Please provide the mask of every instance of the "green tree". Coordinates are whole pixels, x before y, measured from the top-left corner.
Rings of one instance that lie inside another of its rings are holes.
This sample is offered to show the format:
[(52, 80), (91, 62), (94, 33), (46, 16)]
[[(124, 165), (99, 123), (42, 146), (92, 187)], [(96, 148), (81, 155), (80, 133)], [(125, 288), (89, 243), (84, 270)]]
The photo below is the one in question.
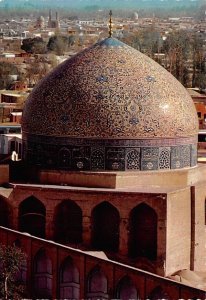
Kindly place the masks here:
[(12, 76), (12, 75), (16, 75), (19, 76), (19, 71), (17, 67), (10, 63), (6, 62), (0, 62), (0, 89), (3, 89), (8, 88), (12, 81), (13, 81)]
[(171, 33), (168, 37), (164, 42), (162, 49), (165, 54), (167, 63), (166, 67), (181, 83), (186, 85), (187, 84), (188, 76), (188, 67), (187, 63), (190, 56), (190, 38), (187, 32), (183, 31), (178, 31)]
[(193, 63), (192, 70), (193, 70), (192, 75), (192, 87), (196, 87), (196, 86), (200, 88), (205, 88), (204, 85), (206, 84), (205, 80), (206, 78), (205, 73), (206, 75), (205, 64), (205, 52), (203, 39), (201, 39), (195, 34), (191, 40), (191, 44), (190, 42), (191, 48), (191, 58)]
[(143, 30), (140, 37), (141, 47), (142, 51), (147, 55), (153, 58), (155, 53), (159, 53), (162, 45), (162, 41), (160, 33), (156, 31), (155, 30), (152, 26), (149, 30)]
[(28, 38), (23, 40), (22, 43), (21, 49), (27, 52), (27, 53), (38, 54), (45, 54), (47, 50), (46, 43), (41, 37), (37, 37), (33, 38)]
[(29, 86), (33, 86), (40, 80), (45, 77), (46, 74), (52, 69), (52, 65), (47, 63), (48, 62), (42, 61), (40, 60), (42, 59), (36, 58), (27, 66), (26, 73), (26, 78), (29, 84)]
[(54, 52), (58, 55), (62, 55), (67, 51), (69, 47), (73, 45), (75, 41), (75, 38), (72, 36), (66, 37), (68, 36), (59, 35), (55, 35), (51, 37), (50, 38), (47, 45), (48, 50)]
[(206, 73), (199, 73), (196, 77), (195, 79), (194, 86), (199, 88), (200, 91), (205, 91), (206, 89)]
[(18, 247), (14, 246), (7, 246), (0, 244), (0, 289), (1, 299), (7, 300), (8, 299), (22, 299), (23, 291), (24, 291), (24, 287), (21, 282), (18, 282), (17, 279), (18, 272), (21, 272), (21, 268), (24, 263), (25, 263), (26, 259), (26, 257), (24, 253)]
[(135, 34), (130, 34), (121, 39), (123, 40), (123, 41), (136, 49), (149, 56), (150, 57), (154, 58), (154, 54), (156, 53), (160, 53), (163, 43), (160, 32), (159, 32), (152, 26), (151, 26), (147, 29), (141, 29), (134, 33)]

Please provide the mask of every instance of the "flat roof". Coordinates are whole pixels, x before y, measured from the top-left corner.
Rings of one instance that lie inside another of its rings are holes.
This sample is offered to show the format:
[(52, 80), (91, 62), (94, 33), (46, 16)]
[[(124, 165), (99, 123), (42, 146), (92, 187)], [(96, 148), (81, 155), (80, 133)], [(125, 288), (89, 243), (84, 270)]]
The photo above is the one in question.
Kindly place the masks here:
[(199, 134), (206, 134), (206, 129), (199, 129), (198, 135)]
[(3, 93), (0, 95), (9, 96), (16, 97), (20, 97), (23, 95), (16, 93)]
[(20, 139), (22, 139), (22, 134), (15, 133), (11, 133), (9, 134), (3, 134), (3, 136), (10, 137), (16, 137)]
[(113, 188), (97, 187), (76, 186), (66, 185), (40, 184), (26, 183), (22, 183), (10, 182), (10, 186), (13, 187), (18, 187), (27, 189), (28, 188), (39, 189), (39, 188), (43, 189), (60, 190), (74, 191), (85, 192), (97, 192), (124, 193), (138, 193), (143, 194), (141, 193), (152, 194), (158, 194), (156, 195), (171, 193), (175, 191), (185, 189), (185, 186), (176, 186), (170, 187), (166, 186), (162, 187), (157, 185), (147, 187), (145, 186), (138, 186), (118, 188), (112, 189)]
[(6, 125), (0, 124), (0, 129), (4, 128), (2, 129), (7, 128), (21, 128), (21, 125), (20, 124), (16, 124), (12, 125), (8, 124)]

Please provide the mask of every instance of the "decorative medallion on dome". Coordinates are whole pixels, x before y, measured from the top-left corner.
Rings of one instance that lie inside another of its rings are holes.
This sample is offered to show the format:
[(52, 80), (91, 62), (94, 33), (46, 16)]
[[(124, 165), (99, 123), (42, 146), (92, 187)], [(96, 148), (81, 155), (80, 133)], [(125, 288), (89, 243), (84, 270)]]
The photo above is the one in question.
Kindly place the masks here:
[[(37, 161), (33, 158), (37, 143), (43, 147), (41, 155), (46, 166), (59, 167), (54, 152), (58, 153), (63, 148), (67, 148), (70, 161), (64, 168), (68, 169), (87, 170), (150, 170), (176, 168), (182, 168), (196, 165), (196, 150), (198, 127), (198, 122), (195, 108), (191, 98), (185, 89), (174, 77), (158, 64), (146, 56), (116, 39), (110, 37), (79, 53), (56, 68), (48, 75), (34, 88), (25, 105), (22, 122), (22, 127), (24, 143), (24, 155), (26, 160)], [(47, 157), (51, 150), (51, 157)]]

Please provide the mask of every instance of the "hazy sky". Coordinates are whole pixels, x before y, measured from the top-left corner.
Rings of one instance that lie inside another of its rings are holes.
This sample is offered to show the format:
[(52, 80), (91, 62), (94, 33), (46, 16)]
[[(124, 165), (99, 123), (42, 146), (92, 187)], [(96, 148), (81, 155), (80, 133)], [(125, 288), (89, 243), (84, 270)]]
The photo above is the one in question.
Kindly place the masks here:
[(178, 6), (176, 7), (184, 6), (188, 7), (189, 6), (197, 6), (201, 3), (206, 3), (206, 0), (0, 0), (1, 7), (4, 5), (8, 7), (11, 6), (29, 6), (34, 7), (38, 6), (42, 7), (52, 5), (50, 6), (63, 7), (86, 7), (91, 6), (106, 7), (110, 6), (122, 8), (120, 7), (149, 7), (154, 6), (159, 7), (163, 7)]

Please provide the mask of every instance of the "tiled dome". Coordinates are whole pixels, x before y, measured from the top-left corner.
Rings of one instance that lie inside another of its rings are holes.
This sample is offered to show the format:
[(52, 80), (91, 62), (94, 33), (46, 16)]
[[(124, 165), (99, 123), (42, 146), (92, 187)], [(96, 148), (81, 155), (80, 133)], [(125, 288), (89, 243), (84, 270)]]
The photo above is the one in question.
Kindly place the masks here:
[(147, 56), (113, 38), (109, 38), (67, 60), (56, 68), (36, 86), (27, 101), (24, 110), (22, 128), (24, 132), (51, 136), (109, 138), (128, 138), (132, 139), (141, 138), (166, 137), (183, 137), (197, 134), (198, 124), (195, 108), (191, 99), (184, 87), (167, 71)]
[(90, 141), (98, 141), (98, 147), (112, 146), (109, 141), (113, 141), (112, 147), (122, 146), (122, 143), (128, 147), (141, 146), (154, 146), (161, 147), (175, 145), (195, 145), (198, 131), (198, 123), (196, 111), (192, 100), (185, 88), (168, 72), (153, 60), (125, 44), (113, 38), (107, 38), (67, 60), (56, 68), (35, 87), (26, 102), (23, 114), (22, 126), (23, 136), (26, 143), (30, 141), (39, 144), (42, 139), (46, 140), (55, 139), (57, 144), (79, 146), (91, 145)]

